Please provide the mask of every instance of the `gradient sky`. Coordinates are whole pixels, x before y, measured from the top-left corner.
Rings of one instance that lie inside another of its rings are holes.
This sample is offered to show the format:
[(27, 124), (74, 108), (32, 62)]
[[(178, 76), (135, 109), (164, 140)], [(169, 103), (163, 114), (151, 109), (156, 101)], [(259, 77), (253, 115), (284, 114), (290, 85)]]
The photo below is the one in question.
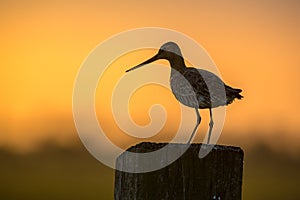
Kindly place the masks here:
[[(206, 49), (216, 64), (225, 82), (234, 87), (242, 88), (245, 98), (228, 107), (224, 131), (238, 140), (269, 141), (272, 146), (282, 143), (293, 150), (299, 150), (300, 132), (300, 119), (298, 115), (300, 98), (300, 82), (299, 78), (300, 68), (300, 2), (295, 0), (285, 1), (258, 0), (254, 1), (191, 1), (187, 2), (159, 1), (155, 4), (151, 1), (104, 2), (100, 1), (18, 1), (0, 2), (1, 80), (0, 145), (23, 151), (36, 147), (40, 142), (48, 139), (67, 144), (76, 140), (74, 124), (72, 118), (72, 93), (74, 81), (81, 64), (95, 46), (109, 37), (120, 32), (131, 29), (151, 26), (169, 28), (183, 33), (193, 38)], [(135, 94), (136, 101), (143, 102), (130, 107), (136, 116), (135, 120), (142, 125), (150, 121), (146, 112), (153, 101), (168, 105), (167, 110), (176, 116), (177, 104), (171, 93), (164, 91), (161, 98), (143, 101), (146, 91)], [(128, 55), (131, 59), (117, 63), (121, 65), (118, 75), (129, 65), (135, 65), (154, 53), (146, 51)], [(177, 118), (169, 118), (163, 132), (173, 131)], [(111, 121), (111, 115), (108, 110), (104, 117)], [(109, 123), (109, 127), (114, 133), (118, 129)], [(207, 112), (203, 111), (203, 118), (208, 118)], [(162, 90), (154, 87), (145, 90)], [(98, 113), (99, 119), (104, 116)]]

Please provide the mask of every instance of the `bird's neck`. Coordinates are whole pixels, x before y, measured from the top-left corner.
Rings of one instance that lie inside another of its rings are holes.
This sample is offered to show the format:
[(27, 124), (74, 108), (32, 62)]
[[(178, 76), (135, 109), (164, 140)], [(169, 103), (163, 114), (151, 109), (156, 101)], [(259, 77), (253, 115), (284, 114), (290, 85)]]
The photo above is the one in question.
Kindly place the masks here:
[(174, 68), (177, 71), (182, 73), (185, 69), (186, 67), (183, 57), (178, 55), (173, 55), (171, 59), (168, 59), (169, 62), (173, 70)]

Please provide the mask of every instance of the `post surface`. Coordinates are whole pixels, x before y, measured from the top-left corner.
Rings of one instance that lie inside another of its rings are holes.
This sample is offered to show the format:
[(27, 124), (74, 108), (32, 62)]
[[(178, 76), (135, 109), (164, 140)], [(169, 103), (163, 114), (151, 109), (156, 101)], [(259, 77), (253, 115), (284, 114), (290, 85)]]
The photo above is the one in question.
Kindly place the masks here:
[[(171, 164), (159, 170), (146, 173), (129, 173), (115, 170), (115, 188), (114, 195), (116, 200), (143, 199), (147, 200), (168, 199), (177, 199), (230, 200), (241, 200), (242, 186), (243, 160), (244, 153), (241, 148), (236, 147), (216, 145), (206, 157), (199, 159), (198, 155), (201, 145), (207, 144), (192, 144), (185, 153), (177, 160)], [(160, 143), (141, 143), (128, 149), (130, 152), (142, 153), (157, 150), (167, 144)], [(117, 165), (126, 163), (126, 156), (123, 154), (117, 158)], [(180, 148), (182, 144), (174, 144)]]

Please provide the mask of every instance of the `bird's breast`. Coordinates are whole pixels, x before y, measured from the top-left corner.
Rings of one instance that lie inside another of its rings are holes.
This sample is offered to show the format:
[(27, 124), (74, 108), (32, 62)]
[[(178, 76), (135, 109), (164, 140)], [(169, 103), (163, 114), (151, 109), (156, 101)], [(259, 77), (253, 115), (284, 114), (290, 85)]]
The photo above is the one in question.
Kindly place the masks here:
[(171, 72), (170, 83), (170, 84), (172, 92), (177, 100), (183, 104), (190, 107), (194, 107), (198, 108), (199, 106), (198, 97), (197, 99), (196, 93), (195, 93), (193, 88), (189, 82), (183, 75), (178, 72), (174, 72), (174, 70), (172, 74)]

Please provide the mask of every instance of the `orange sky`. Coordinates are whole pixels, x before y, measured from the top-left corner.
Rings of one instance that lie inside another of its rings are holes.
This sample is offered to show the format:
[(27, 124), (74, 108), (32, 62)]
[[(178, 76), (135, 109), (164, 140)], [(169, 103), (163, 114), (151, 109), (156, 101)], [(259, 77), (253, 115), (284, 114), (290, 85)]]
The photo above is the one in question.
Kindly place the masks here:
[[(74, 125), (72, 119), (72, 91), (75, 78), (81, 64), (92, 49), (110, 36), (129, 29), (150, 26), (162, 27), (176, 30), (192, 37), (207, 50), (219, 69), (225, 82), (234, 87), (242, 88), (245, 98), (228, 107), (224, 132), (232, 133), (231, 137), (239, 137), (245, 141), (249, 138), (272, 141), (274, 145), (280, 141), (293, 147), (298, 147), (300, 136), (300, 123), (297, 104), (300, 100), (300, 82), (298, 78), (300, 70), (300, 26), (300, 1), (267, 1), (190, 1), (190, 3), (175, 3), (171, 1), (161, 1), (156, 4), (151, 1), (108, 2), (94, 1), (70, 1), (58, 2), (36, 1), (0, 3), (1, 82), (0, 146), (7, 146), (23, 150), (29, 149), (45, 139), (51, 139), (64, 144), (74, 140)], [(142, 124), (149, 120), (146, 113), (152, 102), (146, 102), (132, 107), (133, 112), (139, 111), (137, 121)], [(166, 92), (162, 98), (155, 99), (154, 102), (170, 103), (168, 107), (176, 106), (176, 102), (172, 95)], [(132, 61), (133, 66), (146, 57), (139, 51)], [(177, 120), (170, 117), (165, 128), (165, 132), (172, 130), (172, 123)], [(142, 99), (147, 92), (136, 94), (137, 101)], [(121, 72), (129, 65), (124, 63), (120, 68)], [(205, 110), (202, 118), (208, 118)], [(277, 134), (278, 130), (286, 134), (281, 135)]]

